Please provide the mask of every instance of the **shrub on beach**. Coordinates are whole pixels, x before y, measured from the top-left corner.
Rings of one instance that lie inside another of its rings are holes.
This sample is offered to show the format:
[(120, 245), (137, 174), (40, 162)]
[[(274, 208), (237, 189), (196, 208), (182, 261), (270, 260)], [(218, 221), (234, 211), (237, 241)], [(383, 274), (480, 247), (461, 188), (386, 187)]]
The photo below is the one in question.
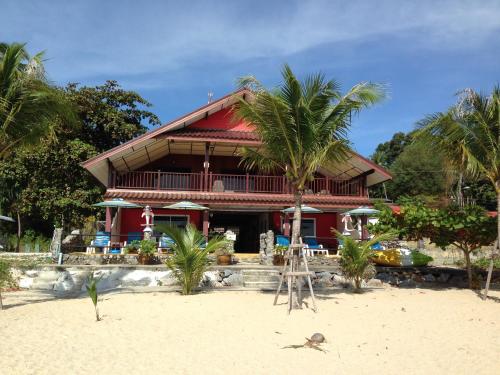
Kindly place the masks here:
[(166, 264), (182, 287), (182, 294), (187, 295), (191, 294), (194, 288), (198, 286), (208, 265), (208, 254), (217, 250), (225, 247), (227, 242), (225, 239), (218, 237), (211, 239), (207, 244), (204, 235), (192, 225), (188, 225), (185, 230), (174, 227), (165, 228), (164, 233), (173, 239), (172, 249), (174, 254), (167, 258)]
[(375, 237), (368, 241), (357, 241), (349, 236), (345, 236), (337, 231), (333, 230), (338, 237), (343, 240), (343, 246), (339, 263), (343, 274), (346, 279), (350, 280), (354, 283), (355, 291), (357, 292), (361, 291), (362, 281), (367, 281), (376, 275), (375, 268), (371, 260), (373, 254), (372, 247), (375, 243), (389, 239), (394, 237), (394, 233), (388, 233)]
[(0, 260), (0, 310), (4, 309), (3, 308), (1, 292), (2, 288), (9, 286), (13, 284), (13, 280), (10, 268), (11, 268), (10, 264), (6, 261)]

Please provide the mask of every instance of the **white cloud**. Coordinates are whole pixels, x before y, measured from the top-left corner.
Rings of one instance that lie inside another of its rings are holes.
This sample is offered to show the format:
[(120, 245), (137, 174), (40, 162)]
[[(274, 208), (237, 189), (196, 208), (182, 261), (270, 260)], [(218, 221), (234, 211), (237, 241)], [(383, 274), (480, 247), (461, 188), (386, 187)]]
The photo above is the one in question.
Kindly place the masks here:
[[(177, 2), (98, 1), (77, 2), (60, 1), (23, 3), (23, 7), (17, 2), (3, 3), (0, 18), (0, 34), (9, 41), (27, 41), (32, 50), (46, 49), (49, 59), (48, 66), (54, 79), (61, 81), (86, 79), (103, 75), (134, 76), (152, 73), (159, 75), (180, 72), (187, 65), (203, 66), (207, 61), (235, 62), (267, 56), (287, 56), (323, 44), (341, 42), (357, 42), (388, 34), (405, 38), (417, 48), (447, 49), (466, 48), (482, 43), (500, 30), (500, 2), (496, 1), (360, 1), (285, 1), (277, 5), (268, 0), (264, 3), (231, 1), (197, 2)], [(149, 86), (155, 86), (155, 82), (144, 82)]]

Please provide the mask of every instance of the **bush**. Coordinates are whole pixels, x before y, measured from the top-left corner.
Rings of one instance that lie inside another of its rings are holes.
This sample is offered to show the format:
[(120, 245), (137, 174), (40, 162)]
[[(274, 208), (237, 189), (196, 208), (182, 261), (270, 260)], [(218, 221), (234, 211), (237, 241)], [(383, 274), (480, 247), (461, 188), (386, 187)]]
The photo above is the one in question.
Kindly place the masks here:
[(151, 240), (145, 240), (147, 239), (140, 241), (140, 254), (147, 255), (154, 255), (156, 252), (157, 251), (156, 242), (155, 242)]
[(167, 267), (172, 271), (174, 276), (182, 286), (182, 294), (187, 295), (191, 294), (194, 288), (198, 286), (208, 265), (208, 254), (219, 249), (225, 248), (227, 244), (227, 240), (219, 237), (212, 238), (204, 248), (205, 240), (204, 235), (192, 225), (188, 225), (185, 230), (174, 227), (165, 228), (164, 232), (172, 239), (174, 243), (172, 247), (174, 254), (168, 257), (166, 261)]
[[(483, 258), (480, 258), (472, 262), (472, 266), (483, 270), (487, 270), (489, 267), (491, 258), (487, 257)], [(494, 259), (493, 265), (494, 269), (500, 269), (500, 257), (499, 259), (498, 257)]]
[(373, 253), (372, 247), (375, 243), (389, 239), (394, 237), (395, 234), (391, 232), (375, 237), (368, 241), (357, 241), (349, 236), (345, 236), (334, 230), (335, 234), (344, 242), (341, 252), (341, 258), (339, 262), (342, 272), (345, 278), (354, 282), (355, 291), (359, 292), (361, 289), (362, 281), (367, 281), (375, 276), (376, 271), (371, 260)]

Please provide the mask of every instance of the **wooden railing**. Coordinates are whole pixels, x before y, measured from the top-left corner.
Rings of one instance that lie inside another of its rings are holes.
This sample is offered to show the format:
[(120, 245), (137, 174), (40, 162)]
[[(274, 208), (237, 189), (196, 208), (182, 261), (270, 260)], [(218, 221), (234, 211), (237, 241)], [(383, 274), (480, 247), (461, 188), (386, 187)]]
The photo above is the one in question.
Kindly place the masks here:
[[(123, 189), (156, 190), (197, 191), (228, 193), (253, 193), (276, 194), (291, 194), (292, 190), (284, 176), (272, 176), (243, 174), (239, 175), (233, 174), (220, 174), (208, 173), (206, 176), (203, 172), (195, 173), (135, 171), (119, 175), (112, 174), (112, 187)], [(363, 196), (367, 194), (363, 179), (337, 180), (326, 177), (314, 179), (307, 184), (305, 194), (345, 196)]]

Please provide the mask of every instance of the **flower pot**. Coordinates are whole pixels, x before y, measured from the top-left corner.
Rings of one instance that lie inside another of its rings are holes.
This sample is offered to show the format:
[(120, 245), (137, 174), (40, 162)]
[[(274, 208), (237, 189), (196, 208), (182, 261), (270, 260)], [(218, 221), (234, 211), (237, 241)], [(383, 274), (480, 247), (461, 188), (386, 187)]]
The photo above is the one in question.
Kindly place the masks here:
[(218, 255), (217, 258), (217, 264), (220, 265), (230, 265), (232, 262), (232, 255), (224, 254), (226, 255)]
[(153, 263), (154, 256), (150, 254), (139, 254), (138, 257), (138, 263), (142, 265), (148, 265)]
[(274, 254), (273, 257), (273, 265), (278, 266), (283, 266), (285, 263), (285, 259), (284, 255), (278, 254)]

